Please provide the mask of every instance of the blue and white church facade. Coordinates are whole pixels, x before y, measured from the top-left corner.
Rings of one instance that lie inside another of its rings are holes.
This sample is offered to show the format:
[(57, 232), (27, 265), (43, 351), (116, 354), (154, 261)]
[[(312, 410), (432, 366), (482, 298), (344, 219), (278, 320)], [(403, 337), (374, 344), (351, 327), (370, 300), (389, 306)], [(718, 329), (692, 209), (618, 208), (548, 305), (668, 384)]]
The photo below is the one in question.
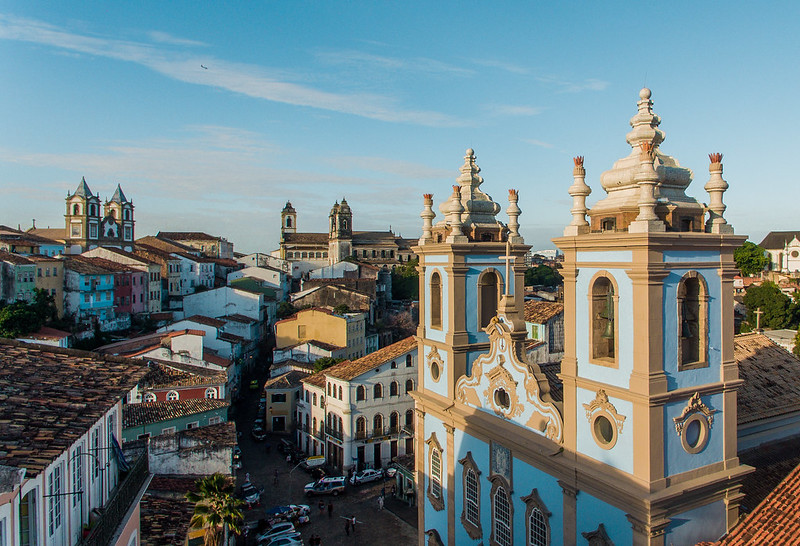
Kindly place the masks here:
[(721, 154), (711, 154), (708, 207), (685, 194), (694, 174), (659, 149), (664, 138), (647, 89), (642, 90), (627, 138), (632, 152), (600, 176), (606, 196), (588, 210), (583, 157), (574, 158), (572, 221), (555, 243), (564, 254), (564, 356), (559, 377), (563, 383), (563, 399), (554, 399), (549, 382), (538, 366), (525, 360), (523, 309), (524, 255), (529, 249), (519, 232), (518, 192), (510, 189), (506, 225), (496, 217), (502, 207), (480, 189), (483, 181), (472, 150), (468, 150), (451, 196), (438, 207), (445, 218), (435, 223), (432, 195), (424, 195), (423, 234), (414, 250), (420, 260), (419, 389), (415, 392), (419, 545), (496, 545), (623, 544), (650, 545), (687, 544), (719, 538), (737, 520), (742, 477), (751, 469), (738, 463), (736, 444), (736, 390), (740, 382), (733, 352), (733, 250), (744, 243), (724, 218)]

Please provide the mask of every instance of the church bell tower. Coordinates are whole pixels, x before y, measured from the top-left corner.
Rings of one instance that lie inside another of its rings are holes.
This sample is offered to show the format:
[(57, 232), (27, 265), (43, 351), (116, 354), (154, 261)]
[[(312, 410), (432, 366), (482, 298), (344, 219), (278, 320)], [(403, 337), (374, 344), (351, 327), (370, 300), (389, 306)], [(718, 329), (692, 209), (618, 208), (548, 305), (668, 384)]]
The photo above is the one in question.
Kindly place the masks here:
[(642, 89), (627, 139), (632, 152), (599, 177), (606, 195), (589, 210), (585, 200), (590, 193), (582, 156), (574, 159), (572, 221), (554, 242), (563, 252), (565, 353), (560, 376), (563, 380), (565, 448), (609, 468), (607, 473), (633, 477), (619, 481), (620, 499), (627, 495), (645, 497), (626, 508), (634, 530), (634, 544), (689, 544), (720, 536), (737, 520), (741, 481), (748, 469), (738, 462), (736, 391), (739, 383), (733, 345), (733, 253), (744, 241), (725, 220), (722, 195), (728, 186), (722, 177), (722, 154), (710, 154), (708, 209), (685, 193), (694, 174), (660, 149), (666, 135), (659, 127), (662, 119), (653, 113), (650, 89)]

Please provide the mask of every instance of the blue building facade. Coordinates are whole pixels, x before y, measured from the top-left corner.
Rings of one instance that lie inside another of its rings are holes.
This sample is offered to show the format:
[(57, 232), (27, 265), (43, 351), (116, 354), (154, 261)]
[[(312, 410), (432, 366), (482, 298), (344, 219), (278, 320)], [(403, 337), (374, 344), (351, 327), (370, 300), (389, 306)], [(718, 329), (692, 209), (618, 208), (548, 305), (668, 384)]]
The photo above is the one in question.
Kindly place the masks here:
[(737, 519), (741, 480), (748, 470), (736, 458), (736, 394), (738, 372), (733, 353), (733, 251), (744, 242), (724, 219), (721, 154), (711, 154), (708, 209), (684, 193), (694, 174), (658, 148), (664, 139), (648, 90), (643, 89), (627, 137), (632, 152), (600, 176), (606, 196), (588, 210), (583, 158), (575, 158), (572, 221), (555, 243), (564, 253), (564, 356), (561, 365), (563, 400), (552, 397), (549, 382), (536, 364), (525, 361), (523, 309), (524, 256), (529, 248), (519, 233), (518, 193), (509, 189), (508, 223), (496, 220), (501, 207), (479, 188), (483, 182), (472, 150), (468, 150), (452, 196), (438, 207), (445, 218), (434, 224), (432, 195), (425, 195), (422, 238), (414, 251), (420, 258), (419, 389), (416, 394), (419, 544), (553, 545), (558, 544), (687, 544), (719, 538)]

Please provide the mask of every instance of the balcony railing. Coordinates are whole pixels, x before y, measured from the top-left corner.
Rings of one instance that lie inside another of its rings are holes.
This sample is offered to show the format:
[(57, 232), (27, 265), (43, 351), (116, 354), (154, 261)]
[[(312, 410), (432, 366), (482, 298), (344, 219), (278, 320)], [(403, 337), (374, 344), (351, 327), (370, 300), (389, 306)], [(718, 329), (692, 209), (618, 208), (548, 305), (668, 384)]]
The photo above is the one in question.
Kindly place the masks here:
[(325, 431), (328, 436), (331, 436), (340, 441), (342, 441), (343, 437), (342, 431), (332, 429), (331, 427), (325, 426)]
[(98, 519), (89, 534), (77, 543), (82, 546), (104, 546), (108, 544), (131, 506), (149, 475), (148, 455), (145, 450), (139, 457), (113, 493), (112, 496), (102, 509), (102, 514)]

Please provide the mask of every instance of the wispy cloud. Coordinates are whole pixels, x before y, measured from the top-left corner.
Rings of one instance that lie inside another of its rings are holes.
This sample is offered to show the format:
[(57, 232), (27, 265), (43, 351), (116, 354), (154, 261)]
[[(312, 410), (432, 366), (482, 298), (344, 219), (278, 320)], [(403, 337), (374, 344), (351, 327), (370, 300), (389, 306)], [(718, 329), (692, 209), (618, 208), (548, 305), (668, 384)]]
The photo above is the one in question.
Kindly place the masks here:
[(153, 42), (174, 45), (192, 47), (205, 47), (208, 45), (199, 41), (176, 37), (168, 33), (159, 31), (151, 31), (146, 33)]
[(506, 116), (532, 116), (540, 114), (545, 109), (539, 107), (520, 105), (491, 104), (486, 106), (487, 111), (492, 114)]
[(316, 56), (320, 61), (330, 65), (344, 65), (374, 69), (401, 71), (412, 73), (426, 73), (436, 75), (467, 77), (477, 74), (474, 70), (449, 64), (435, 59), (421, 57), (406, 59), (371, 54), (353, 50), (340, 50), (336, 51), (317, 51)]
[(488, 59), (475, 59), (471, 61), (477, 65), (493, 68), (508, 72), (513, 74), (526, 75), (530, 73), (530, 69), (526, 67), (503, 61)]
[(559, 91), (564, 92), (571, 93), (583, 91), (603, 91), (609, 86), (609, 82), (593, 78), (589, 78), (581, 81), (570, 81), (556, 76), (548, 75), (537, 76), (536, 80), (544, 84), (556, 87)]
[(407, 179), (428, 180), (453, 178), (454, 171), (431, 167), (417, 163), (380, 157), (352, 156), (337, 156), (328, 158), (324, 161), (336, 168), (352, 170), (357, 169), (390, 175), (394, 177), (398, 176)]
[(523, 141), (538, 147), (546, 148), (547, 149), (552, 149), (556, 147), (552, 144), (542, 141), (534, 139), (523, 139)]
[[(260, 99), (360, 116), (381, 121), (415, 124), (425, 126), (464, 126), (464, 121), (438, 112), (403, 109), (393, 97), (373, 94), (346, 94), (325, 91), (283, 80), (286, 74), (255, 65), (233, 63), (205, 56), (201, 57), (162, 49), (152, 44), (71, 33), (44, 22), (0, 14), (0, 39), (28, 42), (51, 46), (60, 50), (136, 63), (179, 81), (218, 88)], [(208, 65), (208, 70), (201, 69), (200, 64)]]

